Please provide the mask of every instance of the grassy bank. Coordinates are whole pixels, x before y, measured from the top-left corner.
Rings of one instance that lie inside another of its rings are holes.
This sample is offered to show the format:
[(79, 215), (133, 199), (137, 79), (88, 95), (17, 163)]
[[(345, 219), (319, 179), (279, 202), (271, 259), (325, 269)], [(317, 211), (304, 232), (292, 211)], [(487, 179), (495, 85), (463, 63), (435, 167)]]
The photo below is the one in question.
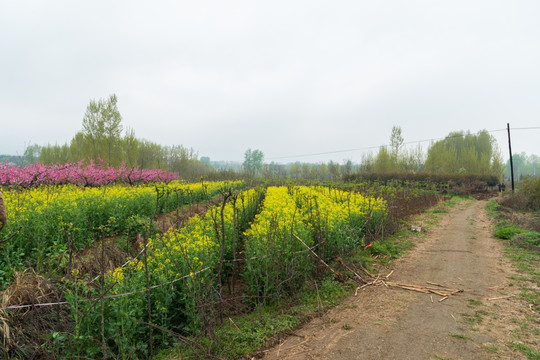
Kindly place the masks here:
[(512, 262), (516, 269), (518, 274), (511, 277), (510, 284), (519, 288), (519, 297), (529, 308), (525, 317), (512, 319), (518, 326), (512, 332), (513, 341), (508, 345), (513, 349), (522, 353), (530, 359), (540, 359), (540, 240), (540, 216), (538, 211), (533, 211), (526, 206), (527, 202), (520, 199), (523, 193), (516, 196), (508, 195), (498, 200), (489, 202), (488, 209), (495, 222), (494, 235), (502, 241), (505, 246), (505, 254)]

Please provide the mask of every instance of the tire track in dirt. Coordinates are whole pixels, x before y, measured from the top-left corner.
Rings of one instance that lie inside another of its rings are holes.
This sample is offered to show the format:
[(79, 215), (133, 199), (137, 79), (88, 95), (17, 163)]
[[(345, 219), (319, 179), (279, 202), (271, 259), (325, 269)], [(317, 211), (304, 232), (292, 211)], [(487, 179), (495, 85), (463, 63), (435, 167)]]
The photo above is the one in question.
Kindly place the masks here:
[(515, 299), (489, 300), (500, 295), (501, 289), (510, 294), (517, 294), (518, 289), (509, 288), (507, 279), (513, 272), (511, 265), (503, 256), (503, 246), (491, 236), (484, 201), (467, 201), (459, 204), (453, 208), (442, 218), (438, 227), (434, 229), (423, 239), (415, 239), (417, 245), (412, 251), (397, 262), (390, 280), (399, 282), (426, 286), (426, 281), (442, 284), (449, 288), (466, 290), (439, 303), (438, 295), (428, 295), (400, 289), (369, 286), (320, 318), (315, 319), (272, 348), (265, 351), (263, 359), (331, 359), (335, 360), (348, 359), (523, 359), (523, 355), (512, 351), (507, 345), (511, 340), (509, 332), (513, 326), (509, 320), (525, 306)]

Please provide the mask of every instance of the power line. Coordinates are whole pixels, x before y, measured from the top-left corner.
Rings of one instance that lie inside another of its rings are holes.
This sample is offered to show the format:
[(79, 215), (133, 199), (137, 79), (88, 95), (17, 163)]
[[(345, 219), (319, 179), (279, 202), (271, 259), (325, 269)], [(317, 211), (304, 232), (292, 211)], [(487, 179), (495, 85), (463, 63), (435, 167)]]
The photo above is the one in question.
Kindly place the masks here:
[[(385, 145), (373, 146), (367, 147), (339, 150), (315, 153), (311, 153), (298, 155), (291, 155), (275, 157), (266, 158), (266, 160), (276, 160), (292, 158), (312, 157), (313, 156), (326, 155), (340, 153), (359, 151), (365, 151), (369, 150), (378, 149), (381, 147), (386, 147), (391, 146), (387, 144)], [(454, 136), (448, 136), (440, 138), (436, 138), (421, 140), (406, 142), (403, 143), (403, 145), (408, 145), (441, 140), (458, 137), (460, 137), (463, 135), (456, 135)], [(528, 127), (524, 128), (511, 128), (511, 130), (535, 130), (540, 129), (540, 127)], [(508, 130), (505, 128), (501, 128), (503, 129), (485, 130), (489, 133), (498, 132)]]
[[(540, 127), (527, 127), (523, 128), (509, 128), (512, 130), (533, 130), (540, 129)], [(504, 130), (506, 130), (505, 128)]]

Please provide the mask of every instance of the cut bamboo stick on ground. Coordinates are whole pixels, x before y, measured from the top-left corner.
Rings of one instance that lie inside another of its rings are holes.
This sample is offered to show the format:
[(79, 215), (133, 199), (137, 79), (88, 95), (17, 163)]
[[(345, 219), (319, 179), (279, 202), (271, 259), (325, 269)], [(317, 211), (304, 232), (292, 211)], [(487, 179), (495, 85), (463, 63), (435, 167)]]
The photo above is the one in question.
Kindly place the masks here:
[(414, 291), (425, 293), (429, 293), (430, 292), (426, 289), (425, 288), (410, 284), (403, 284), (390, 282), (386, 282), (386, 285), (389, 286), (394, 287), (401, 288)]
[(430, 292), (438, 295), (444, 297), (448, 297), (449, 295), (449, 294), (444, 292), (432, 290), (433, 289), (428, 289), (428, 292)]
[(425, 288), (430, 289), (428, 290), (442, 291), (451, 292), (456, 291), (456, 289), (442, 288), (438, 288), (426, 286)]
[[(394, 271), (391, 271), (388, 275), (384, 276), (382, 280), (379, 275), (377, 278), (372, 278), (372, 282), (366, 282), (362, 279), (365, 283), (357, 288), (355, 292), (355, 296), (357, 295), (359, 290), (366, 288), (368, 286), (381, 286), (399, 288), (407, 290), (414, 291), (426, 294), (435, 294), (441, 296), (441, 299), (437, 302), (441, 302), (447, 299), (451, 296), (460, 293), (464, 291), (463, 289), (452, 289), (448, 288), (444, 285), (439, 284), (434, 282), (426, 281), (427, 284), (438, 287), (425, 286), (423, 285), (408, 284), (386, 281)], [(357, 278), (361, 279), (360, 275), (352, 271)], [(344, 266), (346, 266), (340, 259), (338, 261)], [(433, 298), (431, 295), (431, 300), (433, 303)], [(347, 267), (350, 272), (352, 270)]]
[(412, 284), (408, 284), (393, 282), (387, 282), (388, 285), (393, 286), (400, 287), (398, 286), (403, 286), (411, 288), (414, 288), (426, 290), (428, 289), (424, 286)]
[[(464, 291), (461, 289), (442, 289), (424, 286), (420, 285), (408, 284), (389, 282), (383, 282), (385, 285), (419, 292), (424, 293), (432, 293), (443, 297), (442, 301), (450, 296)], [(368, 285), (370, 284), (365, 284)]]

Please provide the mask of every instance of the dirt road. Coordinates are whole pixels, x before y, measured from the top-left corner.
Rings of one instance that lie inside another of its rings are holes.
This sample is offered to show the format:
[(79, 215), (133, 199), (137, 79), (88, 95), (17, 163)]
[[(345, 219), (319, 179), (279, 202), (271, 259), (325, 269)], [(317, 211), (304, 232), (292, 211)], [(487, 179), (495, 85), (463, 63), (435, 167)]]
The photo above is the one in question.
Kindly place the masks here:
[(419, 293), (401, 289), (369, 286), (324, 316), (310, 322), (274, 347), (265, 351), (264, 359), (435, 359), (525, 359), (521, 353), (514, 352), (507, 346), (512, 340), (510, 330), (519, 326), (515, 320), (525, 315), (526, 305), (509, 296), (518, 292), (508, 278), (513, 272), (512, 267), (504, 257), (502, 244), (491, 236), (485, 211), (486, 201), (469, 201), (460, 203), (443, 216), (439, 226), (431, 230), (426, 237), (413, 240), (418, 244), (411, 252), (395, 263), (390, 281), (426, 286), (427, 281), (442, 284), (449, 288), (465, 290), (439, 303), (440, 296)]

